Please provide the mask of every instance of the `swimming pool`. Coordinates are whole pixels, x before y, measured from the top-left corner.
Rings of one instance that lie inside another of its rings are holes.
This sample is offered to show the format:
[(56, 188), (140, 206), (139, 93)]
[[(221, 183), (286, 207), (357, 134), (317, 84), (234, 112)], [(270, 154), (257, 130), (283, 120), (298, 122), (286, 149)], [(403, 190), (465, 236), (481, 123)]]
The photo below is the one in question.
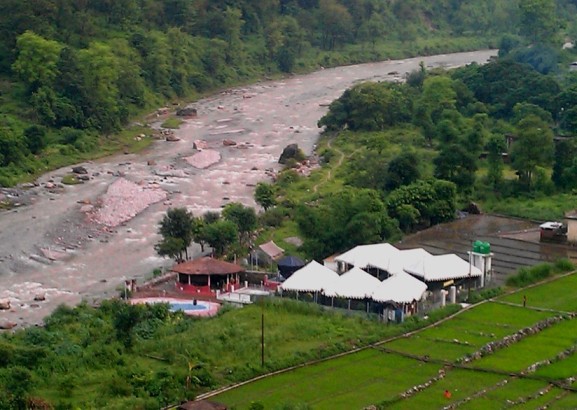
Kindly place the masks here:
[(175, 302), (169, 302), (170, 310), (174, 312), (177, 311), (199, 311), (211, 309), (207, 302), (199, 301), (195, 304), (192, 302), (179, 302), (173, 301)]
[(142, 303), (168, 303), (171, 312), (183, 311), (186, 315), (201, 316), (215, 316), (220, 307), (219, 303), (196, 300), (196, 305), (193, 300), (186, 300), (173, 298), (157, 297), (150, 297), (146, 298), (139, 298), (131, 299), (131, 303), (135, 304)]

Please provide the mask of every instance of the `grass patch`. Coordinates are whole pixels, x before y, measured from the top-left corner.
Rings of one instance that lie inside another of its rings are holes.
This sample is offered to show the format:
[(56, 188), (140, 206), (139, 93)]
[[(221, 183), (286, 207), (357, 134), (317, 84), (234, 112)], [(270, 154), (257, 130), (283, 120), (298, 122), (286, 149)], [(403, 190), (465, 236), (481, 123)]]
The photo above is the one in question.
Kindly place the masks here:
[(484, 212), (489, 213), (505, 215), (540, 221), (551, 221), (562, 219), (566, 211), (574, 209), (577, 201), (577, 195), (569, 193), (561, 193), (548, 195), (540, 194), (535, 197), (510, 197), (506, 198), (491, 196), (484, 198), (477, 198)]
[(168, 117), (161, 125), (161, 127), (171, 129), (176, 129), (180, 128), (180, 125), (184, 123), (185, 122), (181, 119), (177, 117)]
[(73, 174), (68, 174), (64, 176), (63, 175), (61, 182), (65, 185), (74, 185), (81, 184), (84, 182), (80, 180)]
[(541, 281), (555, 275), (568, 272), (575, 269), (575, 265), (568, 259), (561, 259), (553, 264), (549, 263), (543, 263), (529, 267), (520, 268), (516, 274), (508, 277), (506, 283), (508, 286), (517, 287), (524, 287)]

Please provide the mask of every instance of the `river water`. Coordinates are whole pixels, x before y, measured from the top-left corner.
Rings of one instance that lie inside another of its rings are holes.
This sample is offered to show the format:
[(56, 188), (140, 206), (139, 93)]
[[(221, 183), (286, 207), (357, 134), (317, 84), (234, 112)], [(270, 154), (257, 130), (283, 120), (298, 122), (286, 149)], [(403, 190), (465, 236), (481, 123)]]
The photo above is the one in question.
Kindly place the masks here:
[[(116, 287), (131, 278), (141, 278), (157, 267), (169, 267), (171, 262), (156, 256), (153, 246), (158, 241), (157, 224), (169, 207), (185, 206), (197, 215), (235, 201), (254, 207), (253, 192), (255, 183), (270, 179), (270, 174), (279, 168), (277, 161), (284, 147), (295, 142), (307, 153), (311, 153), (320, 133), (316, 124), (327, 109), (326, 105), (341, 95), (346, 88), (359, 81), (400, 81), (406, 73), (418, 68), (421, 61), (429, 68), (438, 67), (452, 68), (473, 62), (483, 63), (496, 54), (495, 50), (482, 51), (424, 57), (327, 69), (278, 81), (265, 82), (226, 91), (194, 103), (198, 111), (198, 117), (186, 121), (176, 133), (180, 140), (176, 142), (156, 141), (147, 151), (134, 155), (118, 155), (84, 164), (91, 179), (85, 183), (56, 190), (46, 188), (70, 172), (70, 167), (51, 172), (38, 179), (38, 186), (21, 195), (31, 204), (0, 213), (0, 300), (11, 300), (12, 310), (0, 312), (0, 321), (10, 321), (23, 325), (38, 323), (60, 303), (77, 303), (83, 299), (88, 301), (117, 294)], [(97, 204), (110, 185), (121, 177), (145, 187), (152, 186), (167, 192), (167, 199), (152, 205), (129, 221), (104, 231), (87, 224), (81, 208), (87, 204)], [(218, 152), (221, 157), (219, 162), (205, 169), (194, 168), (185, 159), (197, 152), (192, 145), (195, 140), (206, 140), (207, 148)], [(224, 139), (236, 142), (236, 146), (223, 146)], [(45, 301), (33, 301), (39, 295), (45, 296)]]

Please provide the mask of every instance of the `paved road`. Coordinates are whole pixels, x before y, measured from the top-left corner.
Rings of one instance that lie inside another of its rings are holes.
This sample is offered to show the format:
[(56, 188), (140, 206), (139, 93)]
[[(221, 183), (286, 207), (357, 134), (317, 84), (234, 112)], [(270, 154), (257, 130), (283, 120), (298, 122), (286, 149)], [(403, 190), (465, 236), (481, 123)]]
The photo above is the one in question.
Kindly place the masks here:
[[(193, 104), (198, 109), (198, 117), (187, 121), (176, 134), (182, 139), (177, 142), (157, 141), (146, 152), (135, 155), (119, 155), (84, 164), (92, 178), (86, 184), (65, 187), (61, 193), (50, 193), (45, 186), (50, 181), (58, 182), (71, 168), (58, 170), (45, 175), (38, 180), (39, 186), (31, 189), (25, 196), (33, 203), (0, 214), (0, 300), (11, 299), (13, 308), (9, 311), (0, 311), (0, 321), (11, 321), (24, 325), (38, 323), (60, 303), (72, 303), (116, 294), (115, 288), (126, 278), (141, 278), (155, 267), (167, 266), (171, 263), (156, 256), (152, 246), (158, 241), (157, 223), (169, 207), (185, 206), (198, 215), (207, 210), (215, 210), (233, 200), (253, 206), (253, 188), (256, 183), (270, 178), (267, 170), (276, 170), (278, 157), (288, 143), (298, 143), (306, 153), (312, 152), (319, 132), (315, 124), (327, 110), (326, 105), (341, 95), (344, 90), (359, 81), (399, 80), (422, 61), (429, 67), (454, 67), (473, 62), (483, 63), (497, 52), (493, 50), (416, 58), (328, 69), (280, 81), (265, 82), (224, 92)], [(154, 204), (128, 222), (108, 232), (97, 230), (85, 223), (80, 202), (96, 203), (111, 183), (118, 179), (119, 175), (143, 185), (155, 184), (168, 192), (168, 200)], [(195, 169), (183, 159), (194, 154), (193, 141), (198, 139), (207, 141), (209, 148), (219, 151), (222, 160), (206, 169)], [(64, 259), (50, 262), (42, 255), (40, 248), (58, 252)], [(237, 142), (243, 148), (223, 146), (224, 138)], [(46, 301), (34, 302), (36, 294), (46, 294)], [(167, 170), (177, 176), (160, 177)]]

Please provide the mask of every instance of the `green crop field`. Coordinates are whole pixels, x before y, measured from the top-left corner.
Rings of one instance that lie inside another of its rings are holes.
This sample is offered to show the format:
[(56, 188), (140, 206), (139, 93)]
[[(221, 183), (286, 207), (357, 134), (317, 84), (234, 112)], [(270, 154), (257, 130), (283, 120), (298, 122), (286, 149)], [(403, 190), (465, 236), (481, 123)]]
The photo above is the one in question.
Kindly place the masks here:
[[(460, 364), (460, 359), (474, 354), (489, 343), (503, 341), (523, 329), (531, 327), (563, 312), (577, 311), (577, 301), (573, 300), (572, 290), (577, 284), (577, 275), (571, 275), (500, 298), (496, 301), (479, 304), (438, 325), (357, 353), (305, 367), (247, 384), (211, 398), (239, 410), (255, 408), (274, 409), (360, 409), (374, 403), (379, 408), (404, 409), (458, 407), (462, 409), (511, 408), (520, 409), (534, 409), (538, 408), (561, 409), (577, 408), (577, 386), (564, 380), (577, 375), (577, 355), (570, 351), (577, 343), (577, 320), (564, 315), (565, 319), (533, 332), (526, 332), (520, 339), (495, 348), (472, 361)], [(522, 307), (522, 294), (527, 296), (527, 307)], [(450, 399), (444, 394), (447, 389), (450, 393)], [(563, 357), (559, 357), (560, 352), (567, 352)]]
[(248, 409), (252, 401), (258, 401), (268, 408), (282, 403), (303, 402), (309, 403), (316, 409), (349, 409), (365, 406), (386, 398), (392, 398), (401, 390), (408, 389), (416, 382), (423, 382), (438, 373), (437, 366), (397, 355), (384, 353), (374, 349), (369, 349), (360, 352), (281, 374), (275, 377), (264, 379), (219, 395), (216, 399), (238, 409)]

